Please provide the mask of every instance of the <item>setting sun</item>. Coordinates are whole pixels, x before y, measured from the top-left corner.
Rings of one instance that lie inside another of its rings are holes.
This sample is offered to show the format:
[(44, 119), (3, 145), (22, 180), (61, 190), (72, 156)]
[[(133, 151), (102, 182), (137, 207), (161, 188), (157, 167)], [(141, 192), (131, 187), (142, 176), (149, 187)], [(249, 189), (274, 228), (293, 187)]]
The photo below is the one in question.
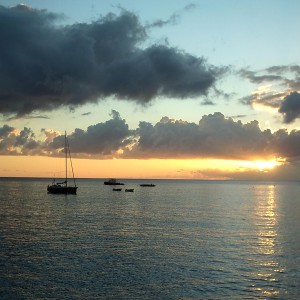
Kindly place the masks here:
[(281, 163), (279, 161), (275, 160), (258, 160), (254, 161), (246, 161), (242, 163), (242, 166), (247, 167), (245, 168), (255, 169), (266, 172), (272, 169), (277, 166), (281, 165)]

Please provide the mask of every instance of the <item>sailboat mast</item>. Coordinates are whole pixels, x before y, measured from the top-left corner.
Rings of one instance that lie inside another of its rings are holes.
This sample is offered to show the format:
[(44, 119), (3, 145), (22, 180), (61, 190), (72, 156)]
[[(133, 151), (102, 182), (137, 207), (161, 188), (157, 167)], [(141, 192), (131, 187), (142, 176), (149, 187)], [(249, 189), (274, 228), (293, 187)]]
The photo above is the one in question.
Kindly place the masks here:
[(69, 143), (67, 138), (66, 140), (67, 144), (67, 148), (69, 156), (71, 167), (73, 178), (74, 185), (76, 188), (76, 183), (75, 178), (73, 165), (72, 160), (70, 149)]
[(65, 177), (66, 175), (65, 179), (66, 185), (67, 188), (67, 135), (65, 130), (65, 150), (64, 148), (65, 152), (65, 168), (66, 172)]

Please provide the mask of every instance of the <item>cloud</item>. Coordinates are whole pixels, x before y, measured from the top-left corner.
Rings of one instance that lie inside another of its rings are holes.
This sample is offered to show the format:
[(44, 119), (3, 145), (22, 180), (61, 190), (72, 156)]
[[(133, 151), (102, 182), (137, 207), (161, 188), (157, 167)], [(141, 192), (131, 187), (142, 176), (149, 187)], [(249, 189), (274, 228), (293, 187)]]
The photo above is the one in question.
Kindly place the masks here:
[(85, 112), (87, 113), (83, 113), (80, 115), (84, 116), (88, 116), (92, 114), (91, 112)]
[(187, 5), (181, 10), (172, 14), (167, 20), (164, 20), (160, 19), (153, 22), (146, 26), (146, 28), (161, 27), (163, 27), (170, 24), (170, 25), (174, 25), (178, 23), (182, 13), (190, 11), (195, 9), (197, 4), (191, 3)]
[(228, 118), (236, 119), (234, 118), (240, 118), (238, 119), (243, 118), (244, 118), (248, 115), (239, 114), (241, 115), (233, 115)]
[[(132, 143), (133, 131), (129, 129), (124, 119), (121, 119), (119, 113), (113, 110), (111, 116), (113, 118), (105, 122), (89, 126), (86, 131), (78, 128), (68, 136), (69, 143), (72, 149), (72, 155), (75, 157), (111, 158), (117, 156), (119, 151)], [(64, 136), (56, 136), (48, 146), (51, 149), (55, 151), (62, 151), (64, 143)]]
[(270, 89), (268, 88), (267, 88), (263, 90), (262, 89), (258, 89), (250, 95), (242, 98), (240, 100), (241, 103), (246, 105), (250, 105), (253, 107), (256, 105), (260, 105), (266, 107), (277, 109), (279, 108), (282, 102), (282, 100), (281, 99), (285, 97), (286, 93), (284, 92), (280, 93), (268, 90)]
[(284, 121), (285, 123), (289, 123), (293, 122), (296, 118), (300, 118), (300, 94), (296, 92), (294, 92), (285, 97), (280, 106), (279, 111), (284, 117)]
[(218, 78), (223, 74), (225, 69), (209, 65), (203, 58), (194, 56), (178, 49), (161, 45), (152, 45), (146, 49), (143, 44), (148, 38), (147, 27), (141, 24), (136, 14), (123, 10), (117, 15), (111, 13), (90, 24), (83, 23), (66, 26), (58, 26), (62, 16), (43, 10), (36, 10), (23, 5), (11, 8), (0, 6), (0, 38), (3, 42), (0, 51), (0, 114), (22, 116), (38, 111), (49, 111), (57, 109), (63, 106), (73, 108), (89, 102), (97, 102), (106, 97), (111, 96), (143, 105), (160, 96), (175, 97), (181, 99), (188, 97), (195, 97), (206, 95), (215, 84)]
[(29, 140), (33, 140), (31, 139), (35, 136), (32, 130), (26, 127), (24, 127), (24, 128), (16, 138), (15, 146), (24, 146), (28, 141)]
[[(300, 65), (288, 65), (286, 66), (283, 65), (279, 66), (272, 66), (263, 70), (257, 71), (252, 71), (245, 69), (239, 71), (240, 76), (248, 80), (252, 83), (261, 84), (269, 84), (258, 88), (251, 94), (240, 99), (241, 103), (254, 107), (257, 105), (274, 108), (281, 114), (283, 115), (283, 121), (286, 123), (290, 123), (299, 117), (300, 112), (299, 97), (299, 93), (296, 91), (300, 90)], [(280, 89), (280, 91), (276, 90)]]
[(293, 130), (289, 133), (284, 129), (283, 129), (276, 131), (273, 135), (272, 146), (274, 150), (275, 153), (279, 156), (286, 159), (291, 162), (299, 160), (300, 156), (300, 131), (298, 130)]
[(248, 79), (250, 82), (255, 83), (259, 83), (275, 81), (281, 81), (282, 79), (282, 77), (278, 75), (268, 75), (270, 74), (264, 75), (257, 75), (257, 73), (253, 71), (245, 70), (244, 69), (240, 71), (240, 75), (244, 78)]
[(153, 28), (158, 27), (160, 28), (170, 24), (170, 25), (174, 25), (178, 23), (179, 17), (179, 16), (176, 12), (169, 17), (169, 19), (165, 20), (160, 19), (153, 22), (149, 24), (148, 24), (146, 28)]
[[(80, 158), (99, 158), (103, 159), (117, 157), (122, 153), (122, 149), (130, 145), (133, 141), (135, 132), (129, 129), (124, 119), (121, 119), (119, 113), (113, 110), (111, 114), (111, 119), (105, 122), (90, 126), (85, 130), (77, 128), (73, 132), (68, 135), (68, 140), (72, 150), (72, 156)], [(0, 155), (29, 155), (52, 156), (64, 156), (64, 135), (54, 130), (42, 128), (41, 131), (44, 137), (42, 140), (38, 140), (32, 130), (26, 127), (20, 131), (7, 125), (2, 126), (4, 127), (0, 127)]]
[[(117, 111), (112, 111), (111, 118), (105, 122), (89, 126), (86, 130), (77, 128), (67, 136), (72, 150), (72, 156), (79, 158), (104, 159), (117, 158), (130, 159), (200, 159), (210, 158), (248, 160), (273, 159), (281, 159), (291, 163), (300, 160), (300, 131), (296, 130), (289, 132), (282, 129), (275, 132), (268, 130), (261, 130), (257, 121), (244, 123), (225, 116), (219, 112), (203, 116), (198, 124), (185, 121), (172, 119), (166, 116), (154, 125), (145, 121), (141, 121), (137, 129), (129, 129), (126, 120), (122, 119)], [(5, 124), (0, 130), (0, 155), (31, 155), (54, 156), (63, 156), (64, 135), (54, 130), (42, 129), (44, 137), (39, 141), (30, 128), (25, 128), (20, 131)]]
[(243, 125), (240, 121), (235, 122), (230, 118), (225, 118), (223, 114), (219, 113), (215, 113), (202, 117), (198, 124), (190, 123), (180, 120), (173, 120), (166, 117), (162, 118), (161, 121), (154, 125), (145, 122), (141, 122), (137, 131), (139, 138), (138, 143), (127, 155), (133, 157), (154, 158), (209, 158), (240, 159), (250, 159), (256, 157), (270, 157), (271, 153), (266, 150), (269, 150), (268, 144), (272, 136), (270, 130), (260, 131), (257, 120)]
[(229, 170), (209, 169), (193, 170), (189, 175), (188, 171), (182, 172), (184, 176), (181, 177), (185, 178), (189, 178), (191, 177), (196, 179), (209, 180), (213, 179), (216, 180), (260, 180), (264, 181), (283, 180), (299, 180), (299, 169), (300, 167), (298, 162), (291, 164), (284, 164), (277, 167), (269, 171), (264, 171), (256, 170), (252, 168), (234, 169)]
[[(27, 116), (22, 116), (23, 121), (25, 119), (49, 119), (49, 117), (45, 115), (25, 115)], [(14, 121), (19, 119), (19, 117), (15, 116), (7, 118), (7, 121)]]
[(60, 133), (57, 131), (49, 129), (42, 128), (41, 131), (45, 136), (46, 138), (45, 142), (47, 143), (45, 144), (50, 144), (48, 143), (52, 142), (52, 140), (58, 136), (60, 136)]
[(198, 124), (179, 120), (175, 120), (165, 117), (159, 122), (154, 125), (146, 122), (141, 122), (136, 132), (138, 139), (136, 144), (130, 150), (124, 152), (124, 157), (137, 158), (202, 158), (238, 159), (245, 160), (270, 159), (282, 159), (288, 161), (300, 160), (300, 131), (295, 130), (290, 133), (282, 129), (272, 133), (270, 130), (261, 130), (257, 121), (253, 121), (244, 124), (240, 121), (235, 121), (231, 118), (226, 117), (221, 113), (215, 113), (202, 117)]
[(5, 125), (1, 128), (0, 126), (0, 138), (5, 138), (9, 136), (14, 130), (14, 128), (10, 126), (6, 125)]
[(35, 136), (33, 132), (30, 128), (24, 127), (24, 129), (20, 131), (12, 127), (5, 125), (1, 128), (0, 126), (0, 155), (25, 155), (40, 154), (40, 148), (39, 150), (40, 143), (35, 140)]

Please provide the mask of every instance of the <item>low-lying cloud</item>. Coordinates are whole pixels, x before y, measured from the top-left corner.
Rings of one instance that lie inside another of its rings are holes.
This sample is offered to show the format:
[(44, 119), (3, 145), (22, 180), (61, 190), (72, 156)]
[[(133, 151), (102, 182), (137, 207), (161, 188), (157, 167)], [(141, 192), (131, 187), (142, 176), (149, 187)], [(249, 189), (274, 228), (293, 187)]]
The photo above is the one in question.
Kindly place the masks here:
[[(288, 132), (283, 129), (273, 132), (269, 130), (261, 130), (257, 121), (253, 121), (245, 124), (240, 121), (235, 121), (231, 118), (227, 118), (220, 112), (203, 116), (198, 124), (180, 120), (175, 120), (168, 117), (164, 117), (154, 125), (150, 123), (141, 121), (137, 129), (129, 129), (126, 119), (122, 119), (117, 111), (112, 111), (111, 117), (108, 121), (89, 126), (86, 130), (78, 128), (68, 135), (73, 156), (79, 158), (106, 159), (110, 158), (159, 159), (170, 159), (179, 158), (183, 159), (204, 158), (236, 159), (243, 160), (270, 159), (283, 159), (292, 162), (300, 159), (300, 130), (295, 130)], [(22, 131), (4, 124), (0, 129), (0, 155), (28, 155), (63, 156), (64, 135), (54, 130), (42, 129), (38, 139), (31, 129), (25, 127)]]

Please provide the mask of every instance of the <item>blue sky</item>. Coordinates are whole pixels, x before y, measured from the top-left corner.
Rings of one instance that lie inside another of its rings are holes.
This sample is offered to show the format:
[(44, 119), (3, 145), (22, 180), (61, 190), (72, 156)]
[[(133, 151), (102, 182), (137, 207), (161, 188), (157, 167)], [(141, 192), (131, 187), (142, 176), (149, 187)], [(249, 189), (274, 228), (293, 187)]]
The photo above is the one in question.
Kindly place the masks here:
[[(300, 97), (298, 93), (300, 72), (297, 68), (299, 64), (299, 36), (300, 21), (298, 17), (300, 2), (272, 0), (258, 1), (239, 1), (235, 0), (213, 1), (92, 1), (69, 0), (63, 1), (28, 1), (23, 3), (34, 10), (46, 9), (48, 13), (60, 14), (65, 17), (55, 22), (56, 29), (72, 26), (77, 23), (89, 25), (110, 13), (114, 13), (117, 19), (125, 10), (136, 16), (141, 27), (146, 30), (147, 37), (134, 46), (145, 52), (153, 46), (162, 45), (170, 52), (175, 51), (178, 57), (190, 56), (203, 63), (216, 76), (214, 81), (203, 94), (198, 88), (196, 95), (190, 91), (180, 96), (172, 91), (158, 92), (157, 96), (142, 104), (140, 100), (130, 101), (112, 93), (91, 102), (83, 100), (79, 106), (59, 104), (57, 109), (48, 109), (45, 105), (29, 110), (27, 114), (22, 114), (15, 108), (10, 109), (7, 100), (2, 96), (2, 116), (0, 120), (0, 127), (6, 125), (20, 132), (24, 127), (29, 128), (36, 135), (33, 139), (39, 146), (46, 130), (60, 132), (66, 130), (72, 134), (78, 129), (88, 132), (87, 127), (103, 124), (114, 119), (116, 111), (120, 118), (125, 120), (129, 130), (141, 132), (140, 121), (158, 125), (164, 116), (171, 122), (198, 124), (206, 116), (221, 113), (225, 122), (229, 117), (235, 126), (244, 125), (250, 122), (256, 122), (261, 131), (269, 130), (274, 133), (281, 129), (289, 131), (299, 129)], [(170, 157), (197, 158), (193, 152), (174, 154), (170, 153)], [(19, 4), (19, 1), (4, 1), (0, 4), (6, 9), (10, 9)], [(78, 156), (99, 158), (103, 157), (103, 153), (82, 153), (78, 150)], [(212, 150), (211, 158), (233, 159), (232, 155), (218, 154)], [(281, 151), (272, 149), (270, 152), (280, 159), (285, 158)], [(128, 157), (141, 159), (144, 155), (133, 151)], [(210, 156), (206, 153), (199, 153), (199, 158)], [(127, 154), (128, 148), (124, 148), (117, 150)], [(3, 154), (14, 154), (6, 149)], [(163, 155), (159, 152), (153, 159)], [(18, 148), (19, 153), (26, 154)], [(292, 92), (294, 97), (288, 97)], [(3, 70), (3, 78), (6, 76)]]

